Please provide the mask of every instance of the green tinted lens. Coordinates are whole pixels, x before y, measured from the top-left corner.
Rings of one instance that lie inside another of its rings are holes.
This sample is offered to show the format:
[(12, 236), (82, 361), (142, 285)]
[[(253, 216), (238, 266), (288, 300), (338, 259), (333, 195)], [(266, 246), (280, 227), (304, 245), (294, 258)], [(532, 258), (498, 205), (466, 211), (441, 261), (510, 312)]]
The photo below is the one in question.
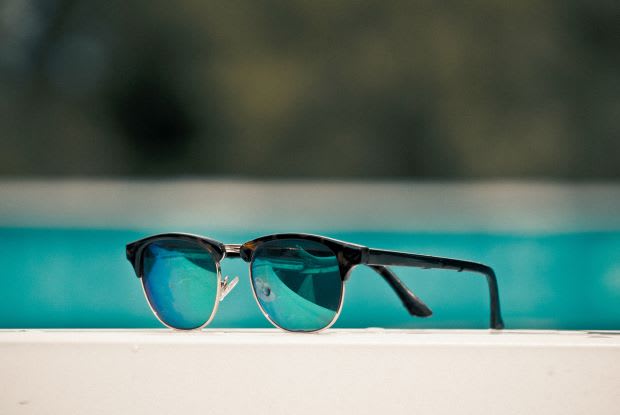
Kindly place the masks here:
[(142, 281), (149, 303), (159, 318), (167, 325), (181, 329), (191, 329), (200, 327), (208, 321), (216, 304), (218, 289), (218, 272), (216, 262), (207, 248), (193, 241), (169, 239), (153, 242), (146, 247), (143, 253), (143, 274)]
[(255, 251), (251, 266), (252, 284), (261, 307), (274, 323), (284, 329), (292, 331), (315, 331), (329, 326), (338, 313), (343, 293), (343, 283), (337, 258), (334, 251), (319, 242), (297, 239), (269, 241), (261, 244)]

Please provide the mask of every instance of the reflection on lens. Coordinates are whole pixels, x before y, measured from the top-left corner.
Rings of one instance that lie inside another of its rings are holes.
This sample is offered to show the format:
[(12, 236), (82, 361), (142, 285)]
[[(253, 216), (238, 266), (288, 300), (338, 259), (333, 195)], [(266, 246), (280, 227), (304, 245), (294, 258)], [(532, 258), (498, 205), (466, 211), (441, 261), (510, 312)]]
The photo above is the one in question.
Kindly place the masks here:
[(146, 247), (143, 253), (143, 282), (148, 301), (160, 319), (169, 326), (181, 329), (191, 329), (200, 327), (208, 321), (216, 304), (218, 287), (217, 267), (214, 259), (207, 249), (196, 242), (191, 241), (170, 239), (153, 242)]
[(324, 245), (313, 241), (289, 239), (269, 241), (260, 245), (255, 252), (251, 266), (252, 274), (252, 283), (258, 300), (265, 313), (279, 326), (290, 331), (316, 331), (328, 326), (336, 316), (341, 300), (343, 285), (338, 261), (334, 252)]

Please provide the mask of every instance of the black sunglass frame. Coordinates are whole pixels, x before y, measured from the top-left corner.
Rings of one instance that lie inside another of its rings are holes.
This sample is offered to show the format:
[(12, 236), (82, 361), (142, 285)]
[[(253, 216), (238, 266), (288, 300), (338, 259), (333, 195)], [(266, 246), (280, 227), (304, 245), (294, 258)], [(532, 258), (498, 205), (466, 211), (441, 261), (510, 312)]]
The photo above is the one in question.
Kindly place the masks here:
[(143, 278), (143, 266), (142, 253), (147, 246), (154, 242), (173, 239), (191, 241), (203, 246), (209, 251), (218, 265), (223, 258), (240, 258), (251, 264), (255, 250), (265, 242), (276, 240), (299, 239), (317, 242), (325, 245), (335, 253), (339, 264), (341, 278), (343, 283), (349, 278), (350, 272), (356, 265), (366, 265), (382, 276), (398, 296), (411, 315), (425, 317), (432, 315), (430, 308), (407, 287), (387, 266), (402, 266), (426, 269), (444, 269), (473, 272), (485, 276), (488, 285), (490, 298), (490, 329), (503, 329), (504, 325), (501, 313), (497, 278), (492, 268), (483, 264), (464, 260), (371, 248), (322, 236), (303, 233), (284, 233), (263, 236), (241, 244), (227, 244), (202, 236), (184, 233), (163, 233), (144, 238), (126, 245), (126, 255), (138, 278)]

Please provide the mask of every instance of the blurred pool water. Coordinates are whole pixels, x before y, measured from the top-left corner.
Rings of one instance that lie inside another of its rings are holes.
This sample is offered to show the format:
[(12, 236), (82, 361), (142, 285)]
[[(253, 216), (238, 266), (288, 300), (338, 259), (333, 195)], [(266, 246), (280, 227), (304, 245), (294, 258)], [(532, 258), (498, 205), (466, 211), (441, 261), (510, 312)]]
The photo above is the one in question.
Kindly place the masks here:
[[(309, 228), (289, 231), (316, 233), (368, 246), (473, 260), (491, 265), (497, 273), (506, 328), (517, 329), (620, 329), (620, 231), (555, 232), (499, 232), (355, 231), (326, 231)], [(160, 231), (183, 231), (201, 234), (228, 243), (240, 243), (269, 232), (211, 230), (204, 228), (143, 229), (139, 231), (120, 229), (4, 226), (0, 228), (0, 328), (78, 328), (82, 327), (115, 328), (161, 327), (147, 306), (140, 285), (124, 255), (126, 243)], [(407, 285), (433, 309), (434, 316), (424, 319), (410, 316), (386, 283), (370, 270), (358, 266), (348, 282), (343, 312), (335, 327), (442, 328), (486, 328), (488, 324), (488, 294), (485, 279), (476, 274), (460, 273), (447, 270), (395, 269)], [(221, 305), (210, 327), (270, 327), (258, 308), (251, 293), (247, 264), (239, 259), (226, 259), (222, 264), (223, 275), (240, 276), (241, 281)]]

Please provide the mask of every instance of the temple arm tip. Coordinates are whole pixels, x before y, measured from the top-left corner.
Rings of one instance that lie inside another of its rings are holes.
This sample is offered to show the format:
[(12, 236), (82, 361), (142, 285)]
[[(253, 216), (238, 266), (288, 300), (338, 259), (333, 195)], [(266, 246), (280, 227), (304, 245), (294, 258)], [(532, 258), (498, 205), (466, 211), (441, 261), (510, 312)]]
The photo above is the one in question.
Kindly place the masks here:
[(501, 330), (505, 328), (505, 326), (502, 318), (500, 317), (496, 320), (491, 322), (491, 328), (497, 330)]
[(408, 311), (410, 315), (421, 317), (430, 317), (433, 313), (431, 309), (423, 302), (417, 297), (415, 301), (408, 300), (403, 302)]
[(384, 266), (374, 265), (368, 265), (370, 267), (384, 278), (400, 298), (403, 304), (408, 311), (410, 315), (421, 317), (428, 317), (433, 314), (432, 310), (418, 297), (402, 283), (402, 281), (388, 268)]

